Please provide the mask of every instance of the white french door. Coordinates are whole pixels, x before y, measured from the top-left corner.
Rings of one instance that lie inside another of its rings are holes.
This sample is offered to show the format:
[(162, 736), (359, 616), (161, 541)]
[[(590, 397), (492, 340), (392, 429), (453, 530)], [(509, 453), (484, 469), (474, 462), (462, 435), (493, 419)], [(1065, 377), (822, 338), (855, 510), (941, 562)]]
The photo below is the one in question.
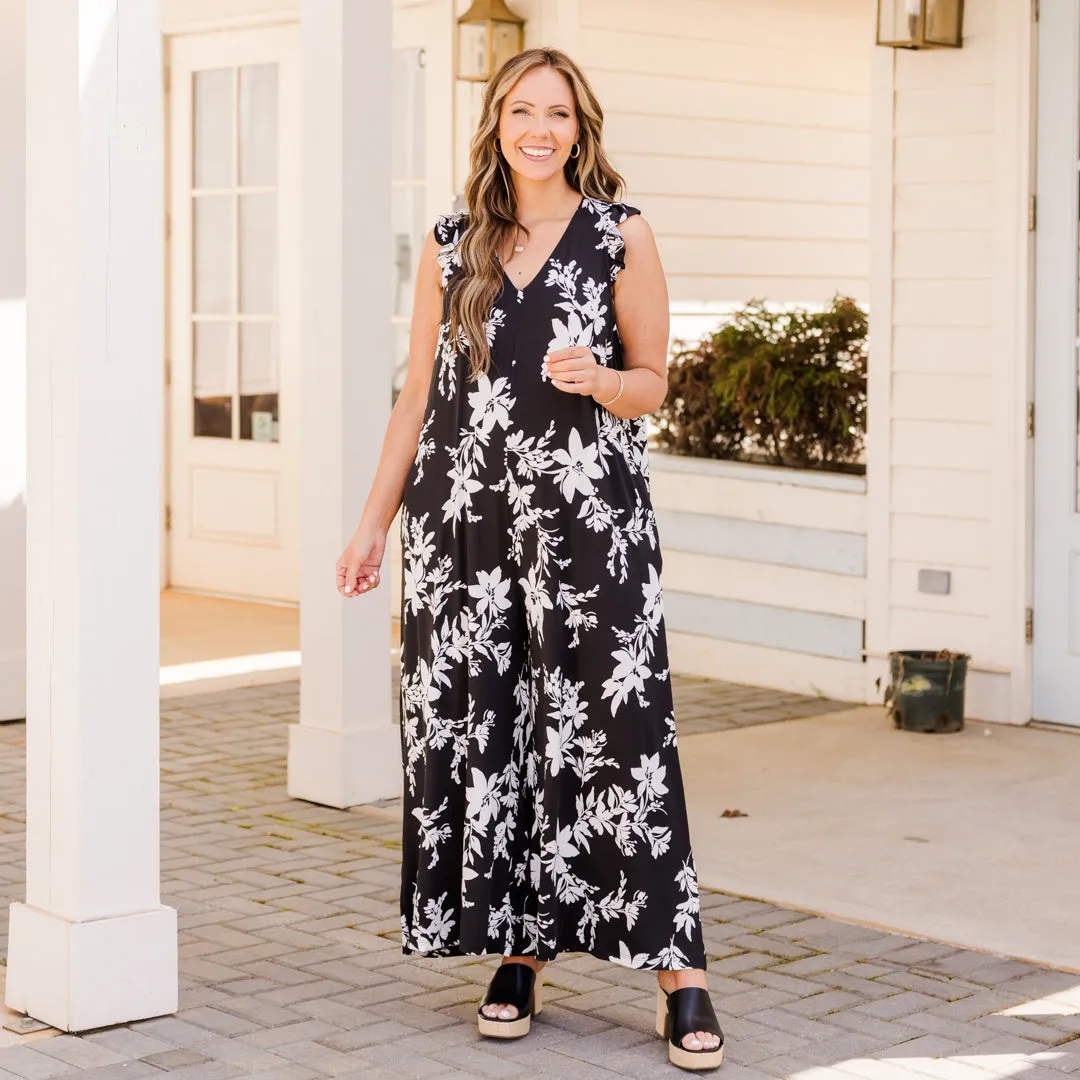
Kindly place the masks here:
[(287, 26), (173, 38), (170, 44), (170, 190), (169, 583), (174, 586), (255, 598), (296, 601), (299, 593), (298, 506), (299, 464), (299, 28)]
[(1080, 446), (1078, 360), (1080, 353), (1080, 284), (1078, 254), (1080, 233), (1080, 12), (1076, 0), (1042, 0), (1039, 27), (1037, 161), (1038, 228), (1036, 237), (1034, 559), (1033, 715), (1037, 719), (1080, 726)]

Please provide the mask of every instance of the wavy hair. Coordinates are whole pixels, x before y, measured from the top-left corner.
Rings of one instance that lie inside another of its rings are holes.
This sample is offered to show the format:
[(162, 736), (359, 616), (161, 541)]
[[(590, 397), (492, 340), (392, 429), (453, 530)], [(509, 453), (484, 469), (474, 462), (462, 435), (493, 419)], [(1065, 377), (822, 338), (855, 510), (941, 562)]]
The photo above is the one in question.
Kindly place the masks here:
[(517, 203), (511, 168), (495, 145), (503, 102), (516, 83), (529, 71), (546, 66), (564, 75), (572, 90), (578, 127), (579, 155), (566, 161), (564, 172), (569, 186), (584, 197), (618, 202), (625, 182), (609, 161), (602, 146), (603, 111), (584, 73), (565, 53), (548, 47), (525, 50), (508, 60), (491, 79), (484, 93), (481, 117), (470, 147), (470, 173), (464, 190), (470, 220), (459, 245), (463, 274), (454, 282), (450, 296), (449, 315), (451, 340), (468, 342), (471, 380), (475, 380), (490, 368), (491, 357), (486, 324), (502, 286), (503, 271), (498, 252), (509, 235), (519, 228), (529, 235), (517, 218)]

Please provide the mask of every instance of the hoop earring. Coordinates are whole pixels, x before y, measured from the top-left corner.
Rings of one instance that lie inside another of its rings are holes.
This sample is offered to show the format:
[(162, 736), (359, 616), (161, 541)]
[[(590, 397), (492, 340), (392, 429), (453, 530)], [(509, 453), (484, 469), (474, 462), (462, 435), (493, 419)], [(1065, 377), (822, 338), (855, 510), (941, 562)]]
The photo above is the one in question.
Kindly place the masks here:
[[(569, 156), (571, 159), (575, 159), (579, 157), (581, 152), (581, 148), (579, 143), (575, 143), (573, 148)], [(573, 150), (577, 150), (576, 154)]]
[(501, 140), (497, 137), (494, 142), (495, 149), (498, 154), (501, 154)]

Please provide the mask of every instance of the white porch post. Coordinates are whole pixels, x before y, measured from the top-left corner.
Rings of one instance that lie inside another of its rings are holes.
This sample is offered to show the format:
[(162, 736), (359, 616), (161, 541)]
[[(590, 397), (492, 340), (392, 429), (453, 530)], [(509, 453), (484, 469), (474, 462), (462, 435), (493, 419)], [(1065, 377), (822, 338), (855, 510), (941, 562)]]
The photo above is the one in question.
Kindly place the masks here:
[(397, 794), (401, 788), (399, 731), (391, 721), (389, 592), (386, 585), (363, 597), (347, 601), (336, 592), (333, 567), (357, 524), (378, 459), (391, 399), (391, 108), (391, 0), (357, 4), (349, 0), (302, 0), (302, 230), (303, 234), (301, 524), (301, 637), (302, 671), (300, 723), (289, 730), (288, 789), (290, 796), (340, 808)]
[(35, 0), (27, 5), (28, 553), (27, 902), (12, 904), (6, 998), (9, 1006), (64, 1030), (79, 1031), (176, 1011), (178, 986), (176, 912), (159, 904), (158, 530), (163, 279), (162, 80), (159, 14), (156, 0)]

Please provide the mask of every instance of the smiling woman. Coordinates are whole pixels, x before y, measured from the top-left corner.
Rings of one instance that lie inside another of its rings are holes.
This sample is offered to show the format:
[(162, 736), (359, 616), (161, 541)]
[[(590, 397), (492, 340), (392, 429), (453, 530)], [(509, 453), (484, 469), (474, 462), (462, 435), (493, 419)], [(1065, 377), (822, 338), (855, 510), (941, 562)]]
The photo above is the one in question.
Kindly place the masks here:
[(691, 1070), (719, 1066), (724, 1042), (705, 987), (705, 957), (695, 869), (679, 765), (661, 596), (659, 544), (648, 484), (645, 420), (666, 392), (667, 292), (652, 233), (635, 208), (621, 201), (622, 182), (602, 150), (602, 110), (580, 69), (557, 50), (532, 50), (510, 59), (488, 84), (466, 184), (467, 211), (439, 218), (421, 257), (409, 367), (360, 527), (336, 568), (342, 595), (355, 596), (377, 586), (387, 524), (401, 506), (403, 568), (401, 716), (405, 785), (401, 906), (403, 951), (428, 956), (503, 954), (478, 1016), (480, 1034), (503, 1039), (524, 1036), (541, 1005), (540, 969), (561, 952), (578, 951), (659, 974), (657, 1025), (673, 1062)]

